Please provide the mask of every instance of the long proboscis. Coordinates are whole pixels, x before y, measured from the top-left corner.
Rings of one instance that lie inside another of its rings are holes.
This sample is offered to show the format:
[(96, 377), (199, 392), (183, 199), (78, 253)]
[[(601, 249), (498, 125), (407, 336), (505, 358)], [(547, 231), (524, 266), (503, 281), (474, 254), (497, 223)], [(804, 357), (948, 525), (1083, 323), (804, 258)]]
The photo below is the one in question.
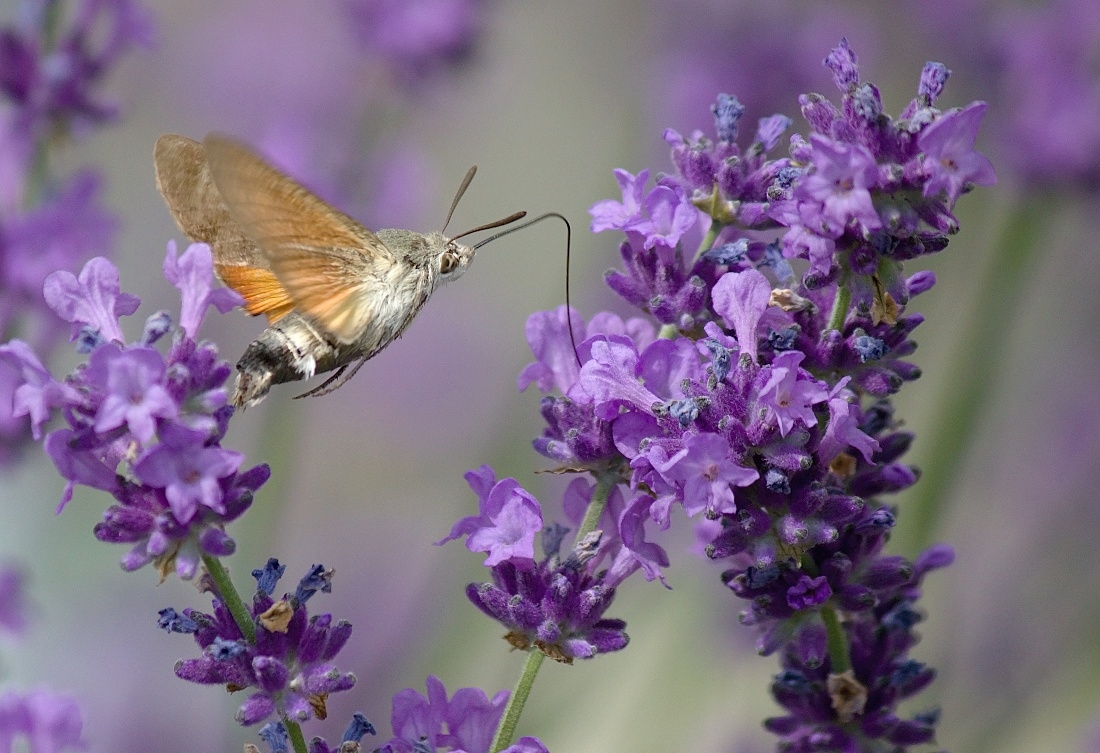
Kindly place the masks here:
[[(567, 233), (566, 260), (565, 291), (565, 298), (567, 313), (567, 325), (570, 340), (578, 367), (581, 363), (573, 330), (571, 315), (570, 274), (571, 252), (571, 226), (568, 220), (561, 213), (549, 212), (521, 224), (495, 234), (478, 242), (472, 247), (476, 250), (493, 241), (509, 234), (526, 228), (548, 218), (558, 218), (564, 222)], [(514, 215), (507, 221), (500, 221), (497, 226), (507, 224), (521, 218)], [(478, 229), (489, 229), (489, 225)]]

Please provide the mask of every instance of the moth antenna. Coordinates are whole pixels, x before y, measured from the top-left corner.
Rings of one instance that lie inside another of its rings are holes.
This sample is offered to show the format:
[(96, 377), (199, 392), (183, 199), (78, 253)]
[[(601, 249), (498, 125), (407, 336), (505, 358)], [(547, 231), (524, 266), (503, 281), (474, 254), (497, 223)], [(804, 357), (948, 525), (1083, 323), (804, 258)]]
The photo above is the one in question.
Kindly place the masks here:
[[(500, 232), (480, 241), (472, 247), (476, 250), (490, 242), (509, 234), (526, 228), (548, 218), (558, 218), (565, 223), (567, 234), (565, 289), (565, 299), (567, 310), (567, 324), (570, 340), (577, 365), (582, 366), (575, 340), (571, 315), (570, 277), (571, 255), (571, 224), (561, 213), (549, 212), (516, 226)], [(492, 227), (510, 223), (520, 218), (522, 214), (518, 213), (505, 221), (501, 221), (492, 225), (483, 226), (479, 229), (488, 229)]]
[(467, 172), (453, 200), (451, 205), (441, 232), (445, 232), (448, 225), (459, 202), (476, 174), (477, 166), (473, 165)]
[[(485, 224), (459, 234), (449, 239), (453, 241), (471, 234), (485, 230), (499, 227), (510, 224), (526, 216), (526, 211), (519, 211), (502, 219)], [(481, 245), (480, 243), (475, 247), (475, 251)]]
[(350, 380), (364, 364), (368, 359), (364, 358), (357, 362), (347, 375), (343, 376), (348, 369), (347, 365), (342, 366), (338, 369), (328, 379), (318, 386), (294, 397), (294, 399), (299, 399), (307, 397), (319, 397), (330, 393), (340, 388)]

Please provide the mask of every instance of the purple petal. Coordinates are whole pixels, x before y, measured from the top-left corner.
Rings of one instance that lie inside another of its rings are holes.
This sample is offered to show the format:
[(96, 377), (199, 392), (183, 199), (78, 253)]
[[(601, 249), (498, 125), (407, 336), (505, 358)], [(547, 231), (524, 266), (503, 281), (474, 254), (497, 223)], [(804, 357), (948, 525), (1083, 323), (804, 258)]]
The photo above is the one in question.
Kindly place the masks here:
[(95, 257), (87, 262), (78, 277), (67, 271), (58, 271), (49, 275), (44, 283), (43, 292), (46, 302), (62, 319), (73, 323), (73, 340), (82, 326), (87, 326), (101, 335), (104, 340), (122, 343), (125, 339), (119, 325), (118, 316), (133, 314), (140, 302), (136, 297), (120, 292), (119, 272), (112, 262), (103, 257)]
[(742, 352), (749, 354), (755, 363), (757, 356), (757, 326), (769, 302), (772, 288), (766, 277), (754, 268), (740, 272), (729, 272), (723, 275), (713, 287), (712, 298), (715, 312), (722, 316), (727, 326), (733, 329)]
[(213, 288), (214, 276), (213, 257), (210, 247), (203, 243), (194, 243), (177, 259), (175, 241), (169, 241), (163, 266), (164, 277), (181, 291), (181, 306), (180, 327), (193, 339), (197, 339), (197, 333), (209, 305), (214, 305), (222, 314), (244, 303), (244, 299), (234, 291), (225, 287)]

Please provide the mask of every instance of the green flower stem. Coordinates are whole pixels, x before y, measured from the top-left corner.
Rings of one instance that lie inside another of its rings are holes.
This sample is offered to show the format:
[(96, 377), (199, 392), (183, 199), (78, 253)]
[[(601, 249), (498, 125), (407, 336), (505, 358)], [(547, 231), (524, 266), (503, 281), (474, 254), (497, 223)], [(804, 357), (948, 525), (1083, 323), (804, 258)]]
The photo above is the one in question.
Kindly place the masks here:
[(695, 255), (696, 260), (712, 248), (724, 226), (712, 220), (711, 224), (698, 249)]
[(210, 576), (217, 588), (223, 602), (229, 610), (236, 624), (247, 641), (252, 644), (256, 643), (256, 635), (254, 622), (244, 602), (233, 585), (228, 572), (219, 559), (204, 553), (202, 560)]
[(545, 657), (542, 651), (536, 648), (529, 650), (527, 658), (515, 687), (510, 696), (503, 715), (490, 748), (490, 753), (498, 753), (512, 744), (520, 716), (527, 700), (539, 669)]
[(576, 540), (578, 541), (596, 529), (607, 503), (611, 489), (616, 485), (617, 474), (613, 472), (605, 472), (597, 475), (597, 484), (583, 519), (576, 533)]
[(904, 507), (904, 526), (899, 526), (897, 545), (902, 552), (915, 553), (930, 544), (940, 523), (951, 492), (979, 426), (979, 419), (985, 411), (1003, 365), (1012, 330), (1009, 326), (1032, 267), (1040, 239), (1051, 218), (1050, 208), (1056, 202), (1043, 200), (1041, 196), (1031, 194), (1021, 198), (1005, 224), (990, 261), (985, 280), (974, 287), (975, 298), (964, 335), (951, 359), (953, 376), (950, 387), (938, 405), (938, 413), (925, 440), (927, 455), (921, 464), (922, 476)]
[(308, 753), (306, 742), (300, 725), (296, 722), (291, 720), (284, 715), (281, 719), (287, 730), (288, 735), (295, 753)]
[(830, 670), (832, 674), (840, 674), (851, 669), (851, 663), (847, 638), (839, 620), (836, 610), (830, 606), (823, 606), (820, 613), (827, 631), (827, 648), (830, 661)]
[(844, 284), (842, 280), (838, 285), (837, 292), (826, 330), (834, 330), (841, 331), (850, 308), (851, 304), (851, 290)]

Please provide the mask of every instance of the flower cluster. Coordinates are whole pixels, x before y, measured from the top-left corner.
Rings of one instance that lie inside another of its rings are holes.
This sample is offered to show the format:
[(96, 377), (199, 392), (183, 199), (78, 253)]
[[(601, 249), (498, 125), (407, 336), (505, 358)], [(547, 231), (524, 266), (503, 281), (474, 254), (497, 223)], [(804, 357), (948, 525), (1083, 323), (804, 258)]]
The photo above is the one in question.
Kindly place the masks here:
[[(609, 543), (615, 553), (605, 579), (626, 555), (655, 578), (668, 558), (643, 536), (646, 523), (668, 528), (676, 505), (690, 517), (701, 516), (708, 557), (729, 561), (722, 583), (748, 603), (742, 621), (760, 629), (759, 651), (780, 653), (784, 667), (772, 690), (788, 714), (766, 723), (790, 751), (867, 749), (877, 739), (901, 747), (932, 740), (934, 714), (899, 720), (896, 704), (926, 686), (935, 673), (907, 657), (920, 616), (913, 607), (924, 575), (954, 558), (948, 546), (933, 547), (912, 562), (882, 553), (896, 512), (877, 498), (915, 484), (919, 473), (899, 460), (913, 440), (894, 420), (890, 396), (920, 371), (905, 359), (916, 348), (909, 335), (923, 318), (904, 313), (906, 302), (935, 283), (931, 273), (903, 274), (902, 262), (943, 248), (958, 225), (951, 211), (962, 192), (994, 181), (992, 167), (973, 147), (984, 103), (942, 113), (933, 106), (949, 72), (938, 63), (925, 65), (916, 97), (896, 121), (883, 113), (877, 88), (861, 81), (853, 52), (843, 40), (825, 61), (844, 97), (839, 107), (816, 93), (800, 98), (812, 135), (790, 137), (788, 157), (767, 158), (791, 120), (780, 116), (763, 118), (748, 149), (736, 145), (741, 105), (725, 94), (714, 105), (716, 138), (665, 132), (676, 170), (647, 190), (648, 173), (616, 172), (624, 198), (594, 205), (592, 229), (622, 231), (623, 270), (607, 273), (609, 287), (662, 325), (600, 313), (588, 325), (564, 308), (531, 316), (526, 332), (537, 361), (522, 372), (519, 384), (562, 393), (542, 398), (547, 429), (534, 448), (571, 470), (587, 470), (612, 488), (604, 499), (631, 499), (597, 527), (609, 541), (582, 539), (565, 560), (585, 567), (584, 552)], [(508, 511), (522, 496), (514, 490), (494, 506), (486, 477), (479, 479), (482, 513), (467, 545), (490, 553), (506, 538), (514, 548), (494, 570), (495, 585), (470, 589), (475, 604), (537, 646), (543, 619), (561, 627), (559, 598), (589, 584), (561, 573), (556, 536), (546, 565), (533, 566), (523, 538), (522, 567), (503, 568), (517, 558), (515, 533), (533, 528)], [(704, 239), (694, 258), (682, 246), (693, 234)]]
[[(579, 532), (572, 549), (564, 553), (560, 550), (568, 528), (558, 524), (545, 527), (539, 502), (510, 478), (498, 481), (489, 465), (467, 473), (466, 479), (479, 498), (479, 515), (460, 519), (442, 543), (466, 535), (468, 549), (488, 553), (484, 564), (491, 569), (492, 583), (469, 584), (466, 594), (474, 605), (509, 629), (505, 640), (520, 650), (536, 649), (564, 664), (625, 648), (629, 640), (622, 620), (603, 617), (623, 579), (641, 569), (649, 580), (660, 576), (660, 567), (668, 564), (667, 554), (658, 545), (645, 541), (642, 523), (648, 507), (626, 502), (617, 488), (608, 495), (606, 486), (600, 494), (585, 479), (577, 479), (568, 486), (563, 499), (566, 516)], [(598, 499), (600, 530), (586, 533), (582, 518)], [(541, 532), (542, 560), (534, 560), (534, 539)]]
[[(59, 0), (37, 2), (20, 2), (19, 24), (0, 29), (0, 341), (17, 336), (30, 343), (35, 352), (47, 359), (64, 338), (63, 329), (42, 298), (43, 282), (48, 274), (59, 269), (71, 270), (96, 253), (106, 253), (113, 246), (118, 220), (101, 205), (102, 182), (97, 172), (85, 168), (64, 179), (49, 173), (49, 150), (69, 134), (81, 135), (114, 119), (118, 109), (96, 91), (124, 53), (136, 44), (149, 44), (153, 30), (147, 13), (131, 0), (88, 0), (78, 3), (65, 29), (58, 28), (64, 14)], [(28, 420), (12, 414), (10, 408), (19, 373), (5, 363), (0, 365), (0, 465), (12, 462), (32, 437)]]
[(13, 392), (13, 415), (28, 416), (36, 440), (50, 417), (61, 412), (68, 426), (51, 431), (43, 444), (67, 483), (59, 510), (70, 500), (76, 483), (110, 492), (116, 499), (94, 531), (98, 540), (133, 545), (121, 564), (130, 571), (154, 561), (163, 578), (173, 570), (183, 579), (193, 578), (201, 555), (226, 556), (236, 547), (223, 528), (250, 507), (253, 493), (267, 480), (270, 471), (264, 464), (239, 473), (244, 456), (221, 446), (231, 413), (223, 386), (231, 371), (212, 344), (195, 340), (207, 307), (212, 305), (224, 312), (240, 303), (239, 296), (227, 289), (213, 287), (213, 267), (210, 247), (195, 243), (177, 258), (175, 245), (170, 243), (163, 268), (166, 278), (182, 292), (181, 318), (166, 356), (153, 345), (172, 329), (168, 312), (151, 314), (138, 341), (126, 345), (118, 316), (133, 314), (141, 301), (120, 291), (118, 270), (102, 256), (87, 262), (79, 276), (63, 271), (52, 273), (45, 282), (45, 299), (55, 313), (72, 324), (72, 337), (89, 359), (61, 382), (51, 375), (28, 344), (17, 339), (0, 346), (0, 360), (20, 376)]
[(167, 631), (193, 635), (204, 654), (201, 658), (182, 660), (176, 664), (175, 674), (182, 679), (201, 684), (223, 684), (231, 691), (254, 688), (255, 692), (240, 706), (235, 718), (243, 725), (258, 724), (275, 714), (296, 722), (327, 717), (326, 700), (329, 694), (348, 690), (356, 684), (354, 675), (338, 671), (331, 662), (351, 635), (352, 624), (342, 620), (334, 623), (330, 614), (308, 615), (306, 604), (316, 591), (331, 592), (332, 571), (316, 564), (300, 582), (294, 593), (277, 600), (271, 596), (286, 568), (271, 558), (263, 569), (252, 571), (258, 586), (248, 611), (255, 636), (246, 636), (214, 585), (213, 615), (186, 609), (181, 613), (168, 607), (160, 612), (159, 625)]

